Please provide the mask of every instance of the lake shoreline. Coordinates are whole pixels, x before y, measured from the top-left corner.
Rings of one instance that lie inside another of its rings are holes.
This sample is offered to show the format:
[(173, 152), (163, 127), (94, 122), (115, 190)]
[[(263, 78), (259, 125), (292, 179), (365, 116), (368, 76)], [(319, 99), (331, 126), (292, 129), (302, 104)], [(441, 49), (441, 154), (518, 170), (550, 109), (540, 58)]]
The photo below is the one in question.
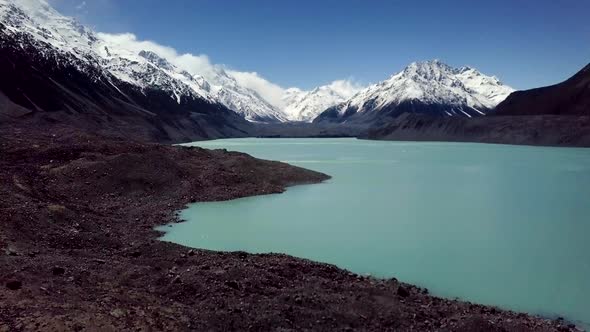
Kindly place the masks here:
[(226, 200), (241, 197), (283, 192), (287, 186), (327, 180), (330, 176), (277, 162), (262, 161), (241, 153), (114, 140), (80, 132), (66, 127), (31, 128), (10, 126), (1, 128), (0, 161), (3, 225), (0, 234), (1, 260), (0, 327), (13, 331), (28, 330), (125, 329), (150, 327), (157, 330), (264, 330), (281, 328), (295, 330), (408, 330), (497, 331), (501, 330), (576, 331), (563, 320), (549, 320), (480, 305), (429, 296), (427, 290), (391, 279), (385, 280), (361, 276), (324, 264), (280, 254), (249, 254), (242, 252), (216, 252), (189, 248), (156, 240), (160, 234), (153, 227), (178, 220), (176, 212), (192, 202)]

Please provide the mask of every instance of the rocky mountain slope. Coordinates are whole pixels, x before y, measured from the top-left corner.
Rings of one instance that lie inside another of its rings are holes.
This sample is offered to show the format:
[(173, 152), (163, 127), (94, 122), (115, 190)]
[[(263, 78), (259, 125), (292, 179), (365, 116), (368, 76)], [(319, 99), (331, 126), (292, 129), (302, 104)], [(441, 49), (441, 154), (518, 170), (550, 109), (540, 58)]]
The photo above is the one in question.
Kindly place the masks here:
[(572, 77), (561, 83), (551, 86), (522, 91), (518, 91), (512, 94), (503, 102), (498, 105), (494, 114), (499, 116), (506, 115), (590, 115), (590, 63)]
[(387, 80), (370, 86), (356, 94), (351, 98), (344, 102), (328, 109), (317, 117), (313, 122), (351, 122), (371, 124), (381, 124), (404, 113), (413, 113), (444, 117), (478, 117), (486, 114), (511, 93), (513, 89), (501, 83), (497, 78), (484, 75), (475, 69), (469, 67), (453, 68), (437, 60), (423, 62), (417, 62), (413, 63)]

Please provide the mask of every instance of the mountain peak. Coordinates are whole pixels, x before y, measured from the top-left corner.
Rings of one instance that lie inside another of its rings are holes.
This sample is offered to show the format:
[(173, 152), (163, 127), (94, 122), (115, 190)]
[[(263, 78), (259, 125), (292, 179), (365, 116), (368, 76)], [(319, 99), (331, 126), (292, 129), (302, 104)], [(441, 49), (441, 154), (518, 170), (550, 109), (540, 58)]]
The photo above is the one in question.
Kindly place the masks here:
[(413, 62), (409, 65), (400, 73), (397, 74), (402, 75), (413, 78), (420, 78), (428, 80), (435, 79), (440, 79), (445, 76), (452, 75), (453, 73), (453, 68), (437, 59), (432, 60), (417, 62)]
[(43, 0), (0, 0), (0, 5), (12, 5), (17, 7), (21, 9), (29, 14), (37, 14), (50, 12), (55, 13), (57, 12), (49, 5), (47, 1)]
[(450, 66), (438, 59), (434, 59), (432, 60), (420, 61), (416, 61), (409, 64), (406, 68), (423, 69), (441, 68), (445, 69), (450, 68)]
[(60, 14), (44, 0), (0, 0), (0, 7), (8, 8), (9, 10), (21, 12), (18, 18), (21, 24), (24, 19), (30, 20), (38, 24), (45, 24), (54, 21), (58, 18), (64, 18), (67, 25), (77, 26), (78, 28), (82, 25), (73, 18), (65, 18)]
[(360, 121), (372, 121), (382, 116), (394, 117), (405, 112), (420, 113), (438, 116), (454, 116), (471, 117), (483, 115), (507, 97), (514, 90), (502, 84), (493, 77), (487, 76), (472, 68), (468, 67), (454, 68), (436, 59), (431, 61), (413, 62), (400, 72), (392, 76), (388, 80), (372, 85), (361, 91), (345, 102), (321, 114), (318, 121), (325, 119), (340, 121), (346, 121), (350, 118)]

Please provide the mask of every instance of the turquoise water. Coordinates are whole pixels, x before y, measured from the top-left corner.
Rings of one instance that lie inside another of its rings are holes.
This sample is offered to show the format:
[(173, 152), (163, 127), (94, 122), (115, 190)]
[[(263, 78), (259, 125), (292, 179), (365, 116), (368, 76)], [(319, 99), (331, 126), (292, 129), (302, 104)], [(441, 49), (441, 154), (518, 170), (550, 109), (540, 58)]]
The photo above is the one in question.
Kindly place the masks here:
[(335, 264), (357, 273), (385, 277), (393, 277), (429, 288), (432, 293), (542, 315), (559, 315), (587, 326), (590, 318), (590, 149), (553, 148), (456, 143), (383, 142), (349, 139), (233, 139), (190, 143), (207, 148), (225, 148), (248, 153), (260, 158), (278, 160), (330, 174), (334, 178), (322, 184), (291, 187), (283, 194), (244, 198), (232, 201), (194, 204), (180, 214), (188, 222), (162, 228), (167, 231), (163, 239), (193, 247), (227, 251), (242, 250), (256, 253), (279, 252)]

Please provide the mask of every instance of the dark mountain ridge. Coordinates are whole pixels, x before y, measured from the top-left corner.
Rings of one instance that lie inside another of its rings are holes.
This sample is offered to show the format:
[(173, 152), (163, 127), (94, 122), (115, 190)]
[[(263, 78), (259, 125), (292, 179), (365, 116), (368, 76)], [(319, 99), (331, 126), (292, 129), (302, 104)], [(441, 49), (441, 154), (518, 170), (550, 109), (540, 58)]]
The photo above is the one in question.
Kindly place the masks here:
[(555, 85), (527, 90), (514, 92), (504, 101), (497, 106), (494, 115), (498, 116), (513, 115), (590, 115), (590, 63), (573, 76), (565, 81)]

